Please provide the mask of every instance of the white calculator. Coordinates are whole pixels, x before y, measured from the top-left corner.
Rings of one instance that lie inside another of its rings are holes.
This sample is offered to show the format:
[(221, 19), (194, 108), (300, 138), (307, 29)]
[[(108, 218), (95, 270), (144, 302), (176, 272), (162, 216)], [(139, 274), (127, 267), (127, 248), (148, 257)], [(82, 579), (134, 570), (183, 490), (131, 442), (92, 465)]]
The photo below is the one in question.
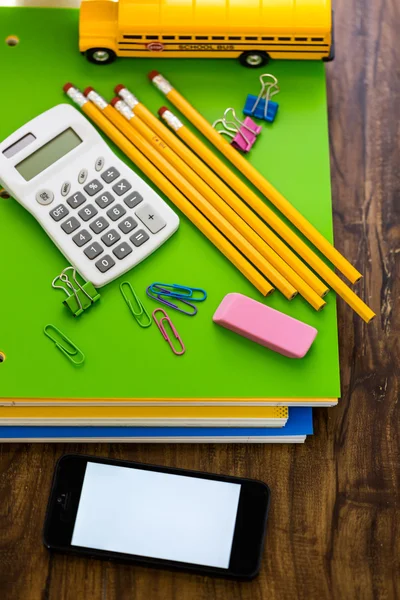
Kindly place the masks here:
[(0, 144), (0, 185), (34, 216), (68, 260), (87, 281), (91, 281), (97, 287), (104, 286), (136, 265), (152, 253), (176, 231), (179, 225), (179, 218), (159, 196), (112, 152), (92, 125), (74, 108), (63, 103), (51, 109), (29, 122)]

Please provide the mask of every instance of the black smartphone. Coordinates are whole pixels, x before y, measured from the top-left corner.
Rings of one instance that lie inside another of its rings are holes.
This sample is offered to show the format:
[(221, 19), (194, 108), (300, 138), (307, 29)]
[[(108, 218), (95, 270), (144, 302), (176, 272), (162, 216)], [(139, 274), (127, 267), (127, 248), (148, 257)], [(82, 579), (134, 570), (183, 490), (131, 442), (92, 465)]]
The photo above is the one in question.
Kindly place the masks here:
[(205, 574), (250, 579), (256, 576), (260, 568), (270, 497), (269, 487), (260, 481), (136, 463), (77, 455), (64, 455), (57, 463), (44, 526), (44, 543), (49, 549), (100, 558), (129, 561), (149, 566), (190, 570)]

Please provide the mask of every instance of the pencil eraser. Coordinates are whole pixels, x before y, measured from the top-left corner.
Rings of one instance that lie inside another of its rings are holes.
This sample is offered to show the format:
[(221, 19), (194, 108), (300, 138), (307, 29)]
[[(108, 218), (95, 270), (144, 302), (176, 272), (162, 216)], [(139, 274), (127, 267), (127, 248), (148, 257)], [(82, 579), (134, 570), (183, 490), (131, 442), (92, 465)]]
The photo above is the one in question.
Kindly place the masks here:
[(121, 102), (121, 98), (118, 96), (117, 96), (113, 98), (110, 102), (111, 105), (115, 107), (115, 105), (119, 102)]
[(222, 300), (213, 317), (215, 323), (285, 356), (292, 358), (303, 358), (310, 348), (318, 332), (315, 328), (239, 293), (230, 293)]
[(160, 74), (158, 71), (154, 70), (152, 71), (148, 74), (148, 78), (152, 81), (154, 78)]
[(68, 92), (68, 90), (74, 87), (71, 83), (66, 83), (63, 87), (63, 91), (66, 92)]
[(88, 96), (90, 92), (94, 91), (94, 88), (89, 86), (88, 88), (87, 86), (83, 92), (84, 96), (86, 97)]
[(126, 88), (125, 87), (123, 84), (119, 84), (114, 88), (114, 92), (117, 94), (119, 94), (120, 91)]
[(159, 116), (162, 117), (162, 116), (165, 112), (169, 110), (167, 107), (163, 106), (164, 107), (161, 107), (158, 111)]

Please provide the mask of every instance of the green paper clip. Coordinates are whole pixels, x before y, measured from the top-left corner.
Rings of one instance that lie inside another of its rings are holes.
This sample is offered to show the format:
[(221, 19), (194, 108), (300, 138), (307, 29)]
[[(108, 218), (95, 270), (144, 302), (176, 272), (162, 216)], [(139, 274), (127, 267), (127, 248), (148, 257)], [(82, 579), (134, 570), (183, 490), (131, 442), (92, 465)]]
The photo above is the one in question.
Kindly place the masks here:
[[(82, 285), (77, 279), (76, 269), (73, 267), (66, 267), (53, 281), (51, 286), (55, 289), (62, 289), (67, 295), (67, 299), (62, 303), (69, 308), (72, 314), (76, 317), (80, 316), (87, 309), (100, 299), (100, 295), (91, 282), (87, 282)], [(67, 273), (67, 272), (72, 270), (72, 281)], [(57, 280), (59, 280), (65, 285), (56, 285)]]
[[(49, 324), (44, 327), (44, 332), (47, 337), (53, 341), (58, 349), (76, 366), (82, 365), (85, 360), (85, 356), (83, 352), (67, 337), (58, 329), (52, 324)], [(49, 330), (53, 330), (61, 340), (60, 341), (55, 337), (49, 333)]]
[[(120, 284), (120, 288), (122, 295), (130, 310), (133, 316), (140, 327), (145, 328), (149, 327), (152, 323), (152, 319), (141, 301), (138, 297), (131, 284), (125, 281)], [(135, 311), (133, 307), (132, 302), (129, 298), (124, 289), (126, 285), (128, 289), (139, 309), (139, 311)], [(144, 314), (145, 320), (146, 321), (142, 322), (141, 318)]]

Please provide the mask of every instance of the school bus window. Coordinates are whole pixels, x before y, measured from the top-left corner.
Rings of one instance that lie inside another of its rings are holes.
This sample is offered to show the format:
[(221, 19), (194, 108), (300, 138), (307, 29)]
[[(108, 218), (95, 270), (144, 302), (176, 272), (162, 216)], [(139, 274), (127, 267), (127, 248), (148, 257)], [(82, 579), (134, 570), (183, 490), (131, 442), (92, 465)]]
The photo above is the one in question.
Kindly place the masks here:
[(208, 40), (208, 36), (196, 36), (195, 39), (198, 40)]
[(225, 39), (224, 36), (213, 36), (212, 39), (215, 40), (223, 40)]
[(179, 39), (182, 40), (190, 40), (193, 38), (190, 36), (179, 36)]
[(146, 38), (148, 40), (157, 40), (158, 38), (158, 36), (154, 35), (147, 35)]
[(162, 36), (162, 39), (165, 40), (174, 40), (175, 38), (175, 36), (165, 35), (167, 36)]
[(248, 36), (244, 38), (246, 39), (244, 40), (250, 40), (254, 41), (258, 39), (257, 37), (251, 36), (250, 37)]
[(123, 38), (126, 39), (142, 39), (142, 36), (138, 35), (124, 35)]
[(272, 41), (276, 38), (272, 37), (262, 37), (261, 39), (264, 41)]
[(320, 42), (324, 41), (323, 38), (311, 38), (311, 41), (317, 42), (318, 41), (322, 41)]
[(295, 41), (307, 41), (308, 38), (304, 37), (295, 37), (295, 39), (294, 37)]
[(230, 36), (229, 35), (228, 40), (233, 40), (231, 41), (237, 40), (241, 40), (241, 37), (239, 36)]
[(289, 41), (292, 39), (289, 37), (278, 37), (278, 40), (281, 41)]

